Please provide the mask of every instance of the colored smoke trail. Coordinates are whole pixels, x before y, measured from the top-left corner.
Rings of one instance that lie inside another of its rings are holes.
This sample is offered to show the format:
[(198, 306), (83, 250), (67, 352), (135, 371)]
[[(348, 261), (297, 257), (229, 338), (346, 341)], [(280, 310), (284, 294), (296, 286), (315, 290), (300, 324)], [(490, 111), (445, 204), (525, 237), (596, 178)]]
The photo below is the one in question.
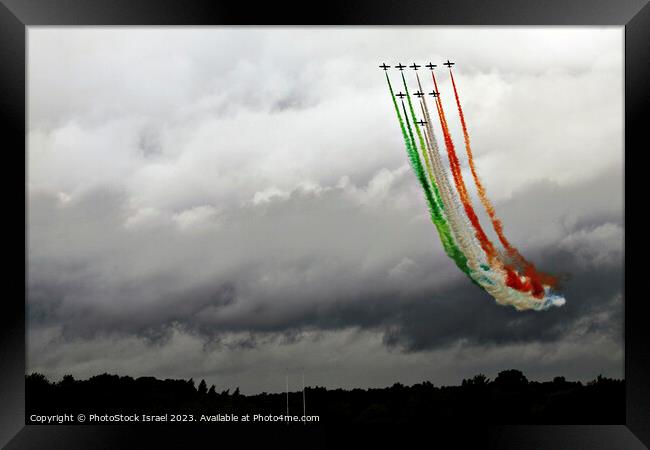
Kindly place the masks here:
[[(436, 97), (436, 105), (453, 180), (453, 186), (447, 174), (433, 128), (426, 100), (418, 93), (424, 122), (418, 122), (403, 71), (401, 76), (406, 94), (406, 102), (401, 98), (402, 107), (400, 111), (388, 74), (386, 79), (405, 144), (409, 161), (424, 191), (432, 220), (438, 232), (445, 252), (472, 281), (487, 292), (500, 304), (513, 306), (518, 310), (543, 310), (553, 306), (562, 306), (566, 300), (551, 291), (552, 285), (542, 277), (535, 278), (537, 272), (532, 264), (524, 269), (525, 276), (520, 275), (516, 269), (503, 261), (499, 253), (482, 228), (468, 193), (440, 97)], [(478, 179), (476, 171), (470, 164), (474, 181)], [(458, 107), (461, 112), (455, 84), (452, 79)], [(421, 80), (416, 72), (418, 87), (422, 92)], [(438, 88), (435, 76), (432, 72), (432, 79), (437, 92)], [(467, 133), (466, 144), (470, 141)]]
[[(443, 231), (445, 235), (445, 240), (449, 242), (449, 251), (446, 252), (466, 274), (470, 275), (470, 269), (467, 265), (467, 257), (457, 246), (448, 222), (445, 220), (447, 216), (437, 183), (433, 171), (429, 155), (426, 149), (426, 145), (419, 127), (417, 124), (417, 119), (409, 93), (408, 87), (403, 72), (402, 79), (410, 112), (418, 138), (421, 152), (423, 156), (427, 170), (429, 185), (432, 190), (432, 194), (440, 208), (440, 212), (441, 222), (440, 227)], [(410, 125), (407, 116), (406, 121), (410, 131)], [(417, 151), (414, 144), (413, 150)], [(407, 115), (406, 110), (403, 114)]]
[[(463, 178), (461, 168), (449, 130), (440, 96), (436, 98), (438, 111), (446, 148), (450, 163), (453, 179), (460, 197), (461, 202), (470, 221), (475, 231), (475, 235), (487, 257), (490, 264), (496, 263), (497, 255), (494, 246), (484, 231), (475, 212), (465, 184)], [(432, 76), (436, 90), (438, 93), (435, 77), (432, 71)]]
[[(461, 202), (478, 241), (487, 258), (488, 265), (497, 273), (497, 277), (505, 279), (505, 285), (523, 293), (531, 291), (533, 287), (528, 279), (520, 277), (514, 270), (501, 262), (494, 246), (483, 229), (474, 209), (464, 181), (460, 164), (449, 129), (440, 95), (437, 95), (436, 101), (441, 125), (453, 177)], [(519, 299), (517, 293), (508, 291), (498, 285), (492, 285), (483, 287), (494, 296), (497, 301), (518, 305), (522, 303), (526, 304), (526, 299)], [(436, 92), (439, 92), (435, 75), (432, 71), (432, 78)], [(541, 297), (538, 292), (537, 297)]]
[[(469, 227), (463, 220), (464, 216), (460, 213), (461, 206), (449, 181), (445, 167), (441, 159), (438, 146), (427, 105), (425, 100), (421, 98), (420, 103), (421, 109), (426, 122), (425, 133), (427, 149), (440, 190), (443, 202), (448, 206), (446, 209), (447, 218), (458, 245), (467, 258), (468, 265), (474, 275), (471, 277), (473, 281), (478, 281), (477, 278), (483, 279), (483, 275), (480, 274), (481, 268), (481, 264), (474, 250), (474, 243), (471, 235), (468, 231)], [(416, 73), (419, 91), (423, 92), (420, 80)]]
[[(494, 297), (499, 303), (512, 305), (519, 309), (529, 309), (538, 305), (532, 304), (528, 295), (508, 288), (524, 286), (517, 274), (505, 267), (498, 258), (494, 247), (485, 234), (479, 222), (468, 195), (460, 169), (460, 165), (455, 151), (442, 105), (438, 96), (436, 102), (447, 149), (453, 152), (450, 156), (451, 161), (455, 159), (458, 164), (454, 167), (450, 163), (455, 182), (461, 181), (460, 187), (457, 183), (458, 192), (461, 199), (461, 206), (465, 211), (469, 220), (468, 227), (453, 227), (461, 229), (456, 234), (468, 260), (468, 264), (472, 272), (472, 279)], [(475, 234), (481, 245), (480, 246), (488, 258), (489, 266), (483, 265), (477, 256), (477, 252), (469, 242), (471, 238), (464, 237), (462, 230), (468, 230), (474, 228)], [(497, 282), (502, 279), (506, 279), (507, 285)], [(486, 246), (493, 251), (492, 255), (486, 251)], [(482, 232), (484, 241), (480, 242)], [(451, 223), (461, 222), (457, 219)], [(447, 202), (452, 205), (452, 200)], [(450, 218), (454, 217), (452, 212)]]
[[(539, 299), (544, 296), (544, 288), (539, 280), (527, 276), (522, 276), (517, 272), (515, 268), (500, 261), (499, 256), (494, 245), (488, 237), (482, 227), (474, 209), (464, 181), (460, 164), (449, 130), (440, 95), (437, 99), (440, 118), (451, 168), (454, 175), (454, 180), (467, 215), (474, 229), (477, 238), (488, 259), (488, 265), (497, 267), (504, 272), (505, 280), (506, 285), (516, 290), (523, 292), (531, 292), (534, 297)], [(437, 90), (437, 82), (432, 71), (432, 77), (434, 84)]]
[(434, 197), (434, 192), (431, 188), (421, 163), (419, 156), (415, 147), (415, 141), (408, 118), (403, 100), (402, 105), (406, 122), (406, 126), (399, 109), (397, 102), (388, 74), (386, 74), (387, 81), (390, 93), (398, 119), (407, 150), (409, 161), (424, 191), (429, 208), (431, 218), (437, 230), (446, 254), (453, 259), (456, 264), (464, 273), (468, 274), (467, 260), (463, 254), (456, 246), (448, 226), (444, 218), (442, 211), (439, 206), (443, 203)]
[[(418, 126), (417, 125), (417, 120), (411, 100), (405, 78), (402, 72), (402, 79), (406, 94), (406, 96), (414, 125), (417, 133), (425, 164), (429, 177), (431, 187), (436, 191), (436, 196), (439, 200), (439, 194), (436, 182), (432, 172), (431, 162), (429, 158), (428, 154), (424, 149), (424, 143), (422, 135)], [(442, 202), (439, 201), (442, 210)], [(415, 142), (412, 143), (415, 149)], [(407, 118), (407, 124), (408, 122), (408, 116)], [(405, 113), (406, 116), (406, 110)]]
[(477, 189), (479, 197), (492, 223), (493, 228), (498, 236), (499, 240), (508, 253), (523, 269), (524, 273), (531, 281), (533, 288), (533, 294), (543, 295), (543, 283), (555, 287), (556, 281), (554, 276), (538, 272), (533, 264), (525, 259), (521, 254), (509, 241), (504, 234), (502, 222), (497, 216), (494, 208), (478, 175), (475, 165), (466, 122), (452, 70), (449, 69), (451, 80), (464, 138), (466, 152), (471, 173)]

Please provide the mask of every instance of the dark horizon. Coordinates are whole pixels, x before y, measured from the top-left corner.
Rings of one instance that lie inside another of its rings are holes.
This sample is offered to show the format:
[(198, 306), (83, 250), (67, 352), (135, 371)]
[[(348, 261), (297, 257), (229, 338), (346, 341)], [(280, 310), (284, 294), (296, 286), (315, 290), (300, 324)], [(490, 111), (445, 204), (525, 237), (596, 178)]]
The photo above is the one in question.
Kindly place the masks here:
[[(158, 377), (154, 375), (141, 375), (135, 376), (105, 372), (85, 377), (75, 377), (71, 374), (67, 374), (57, 379), (51, 379), (45, 374), (34, 371), (25, 375), (26, 380), (32, 377), (42, 378), (52, 385), (61, 384), (65, 378), (78, 382), (84, 382), (99, 377), (106, 376), (137, 380), (142, 379), (154, 379), (160, 381), (180, 381), (193, 382), (198, 389), (198, 383), (205, 382), (207, 386), (212, 387), (223, 392), (238, 390), (242, 395), (251, 396), (262, 394), (278, 394), (285, 393), (286, 389), (253, 392), (245, 393), (239, 385), (235, 385), (217, 388), (214, 383), (210, 383), (204, 378), (196, 378), (192, 376), (185, 378)], [(438, 387), (457, 387), (470, 380), (480, 376), (492, 382), (498, 375), (490, 377), (480, 372), (471, 377), (463, 378), (456, 384), (437, 383), (429, 379), (424, 379), (418, 382), (404, 383), (398, 380), (388, 384), (373, 386), (327, 386), (316, 384), (308, 384), (309, 378), (305, 375), (305, 387), (314, 388), (320, 388), (333, 391), (337, 390), (350, 391), (361, 389), (385, 389), (395, 385), (400, 385), (408, 387), (423, 383), (428, 383)], [(573, 383), (585, 386), (595, 382), (600, 379), (613, 380), (617, 382), (624, 382), (625, 378), (610, 377), (599, 374), (590, 379), (570, 379), (563, 375), (557, 375), (550, 378), (530, 378), (525, 376), (528, 383), (549, 383), (559, 378), (568, 383)], [(289, 393), (302, 391), (302, 372), (289, 373)], [(278, 386), (285, 386), (285, 377), (279, 380)], [(498, 372), (511, 371), (524, 372), (518, 369), (505, 369)], [(300, 390), (291, 390), (296, 384), (300, 384)]]
[(133, 377), (102, 374), (79, 381), (68, 375), (57, 383), (51, 383), (41, 374), (26, 375), (26, 423), (39, 423), (67, 413), (72, 424), (80, 412), (101, 424), (118, 415), (146, 416), (167, 422), (171, 416), (180, 415), (192, 422), (224, 421), (223, 417), (251, 415), (277, 417), (288, 415), (301, 416), (303, 412), (320, 423), (339, 423), (408, 422), (432, 420), (445, 421), (476, 421), (500, 423), (625, 423), (625, 381), (600, 376), (586, 384), (569, 381), (560, 376), (545, 382), (529, 381), (520, 370), (510, 369), (501, 371), (493, 381), (480, 373), (454, 386), (437, 386), (427, 381), (408, 386), (398, 383), (382, 388), (328, 389), (323, 387), (306, 385), (304, 390), (246, 395), (237, 388), (220, 392), (202, 380), (197, 384), (192, 378), (159, 380), (154, 377)]

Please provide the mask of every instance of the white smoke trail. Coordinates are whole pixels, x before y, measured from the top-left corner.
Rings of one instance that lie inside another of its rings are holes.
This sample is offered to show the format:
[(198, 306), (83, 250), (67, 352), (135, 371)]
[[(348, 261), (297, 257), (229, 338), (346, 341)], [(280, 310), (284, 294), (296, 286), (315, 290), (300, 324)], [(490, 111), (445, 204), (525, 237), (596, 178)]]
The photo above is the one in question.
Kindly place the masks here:
[[(427, 168), (433, 171), (434, 178), (438, 183), (439, 189), (445, 208), (445, 213), (457, 243), (467, 258), (472, 278), (488, 292), (501, 305), (511, 305), (518, 310), (525, 310), (529, 309), (542, 310), (554, 306), (561, 306), (565, 303), (565, 299), (559, 295), (551, 294), (547, 288), (544, 296), (541, 300), (527, 293), (511, 288), (505, 284), (506, 274), (502, 261), (498, 260), (491, 267), (487, 265), (487, 261), (483, 259), (484, 253), (474, 235), (470, 232), (471, 226), (466, 215), (462, 213), (462, 206), (455, 190), (452, 186), (441, 158), (427, 105), (425, 99), (420, 99), (420, 105), (426, 122), (425, 131), (426, 148), (431, 165)], [(419, 90), (423, 92), (419, 77), (416, 73)]]
[[(478, 245), (474, 241), (467, 218), (459, 212), (462, 206), (456, 195), (455, 191), (452, 187), (443, 163), (441, 159), (439, 149), (432, 125), (430, 114), (425, 100), (421, 98), (421, 106), (425, 119), (426, 125), (425, 129), (427, 138), (427, 149), (438, 184), (450, 227), (459, 246), (467, 258), (469, 267), (472, 272), (473, 278), (482, 285), (481, 279), (484, 271), (480, 268), (483, 262), (478, 255), (482, 253), (477, 251)], [(417, 76), (418, 86), (421, 93), (422, 88), (419, 76)]]

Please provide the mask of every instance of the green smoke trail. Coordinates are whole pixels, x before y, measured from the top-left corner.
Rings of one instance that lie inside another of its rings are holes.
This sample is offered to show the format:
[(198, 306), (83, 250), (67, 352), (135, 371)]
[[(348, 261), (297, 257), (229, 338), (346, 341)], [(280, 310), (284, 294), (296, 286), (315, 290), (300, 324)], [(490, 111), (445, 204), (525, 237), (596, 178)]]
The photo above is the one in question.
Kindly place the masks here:
[[(430, 189), (430, 194), (439, 208), (436, 215), (440, 217), (440, 227), (437, 227), (447, 254), (454, 260), (458, 267), (474, 281), (465, 255), (458, 246), (455, 241), (452, 231), (448, 222), (445, 217), (444, 204), (441, 198), (440, 192), (436, 182), (421, 131), (415, 123), (417, 120), (408, 90), (404, 75), (402, 72), (402, 79), (409, 107), (419, 141), (421, 151), (424, 158), (426, 167), (428, 174), (428, 185)], [(415, 144), (414, 138), (412, 144), (413, 152), (419, 157)], [(406, 111), (405, 112), (407, 126), (411, 135), (410, 124)], [(422, 173), (418, 175), (427, 178), (420, 162), (420, 170)]]
[[(434, 196), (436, 199), (441, 210), (444, 210), (444, 204), (441, 199), (439, 191), (432, 168), (430, 158), (429, 158), (420, 128), (416, 124), (417, 119), (408, 90), (403, 71), (401, 75), (406, 94), (406, 96), (414, 125), (419, 141), (420, 147), (425, 164), (428, 173), (431, 186), (434, 191)], [(414, 139), (412, 139), (413, 148), (416, 148)], [(407, 119), (407, 125), (408, 123), (408, 117)], [(409, 132), (410, 130), (410, 124), (409, 126)]]
[[(464, 273), (471, 277), (466, 257), (455, 244), (451, 231), (440, 206), (442, 204), (438, 190), (433, 179), (429, 180), (422, 165), (417, 149), (415, 145), (415, 141), (406, 110), (404, 110), (406, 122), (408, 127), (408, 133), (398, 106), (397, 102), (388, 74), (386, 74), (387, 81), (390, 93), (406, 146), (407, 150), (407, 154), (412, 167), (424, 191), (429, 208), (431, 218), (439, 234), (443, 248), (448, 255)], [(416, 129), (421, 140), (421, 134), (417, 128)]]
[(425, 191), (425, 195), (430, 202), (430, 212), (435, 223), (439, 231), (443, 245), (449, 256), (453, 258), (452, 253), (449, 252), (453, 245), (454, 241), (451, 233), (447, 234), (441, 227), (447, 226), (447, 221), (445, 217), (441, 206), (442, 202), (435, 182), (432, 178), (428, 178), (421, 161), (416, 145), (413, 133), (406, 108), (402, 99), (402, 106), (407, 129), (411, 140), (411, 145), (408, 150), (411, 158), (415, 163), (413, 167)]

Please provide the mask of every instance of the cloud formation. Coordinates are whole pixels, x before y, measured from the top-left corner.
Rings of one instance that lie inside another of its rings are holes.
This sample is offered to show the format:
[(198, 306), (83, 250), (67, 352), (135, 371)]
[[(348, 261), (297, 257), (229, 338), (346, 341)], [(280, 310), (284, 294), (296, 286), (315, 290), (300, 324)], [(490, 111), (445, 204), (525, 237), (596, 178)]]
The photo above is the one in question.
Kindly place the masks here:
[[(102, 371), (186, 377), (188, 365), (194, 377), (241, 383), (246, 392), (273, 388), (271, 380), (290, 359), (323, 374), (326, 363), (309, 356), (315, 352), (330, 356), (331, 372), (321, 385), (364, 385), (364, 362), (375, 371), (368, 382), (375, 385), (399, 379), (436, 377), (451, 383), (470, 373), (510, 367), (528, 368), (533, 379), (554, 370), (585, 378), (601, 372), (622, 377), (622, 205), (622, 31), (617, 29), (476, 29), (469, 40), (467, 29), (229, 29), (29, 29), (28, 277), (29, 369), (59, 375), (70, 372), (87, 376)], [(427, 218), (425, 203), (407, 164), (377, 63), (397, 63), (397, 57), (441, 60), (441, 50), (454, 57), (480, 172), (513, 241), (543, 269), (562, 275), (567, 304), (555, 311), (522, 313), (497, 306), (450, 265)], [(599, 356), (598, 346), (611, 348), (609, 356)], [(250, 375), (268, 369), (269, 380)], [(584, 361), (583, 370), (570, 361)]]

